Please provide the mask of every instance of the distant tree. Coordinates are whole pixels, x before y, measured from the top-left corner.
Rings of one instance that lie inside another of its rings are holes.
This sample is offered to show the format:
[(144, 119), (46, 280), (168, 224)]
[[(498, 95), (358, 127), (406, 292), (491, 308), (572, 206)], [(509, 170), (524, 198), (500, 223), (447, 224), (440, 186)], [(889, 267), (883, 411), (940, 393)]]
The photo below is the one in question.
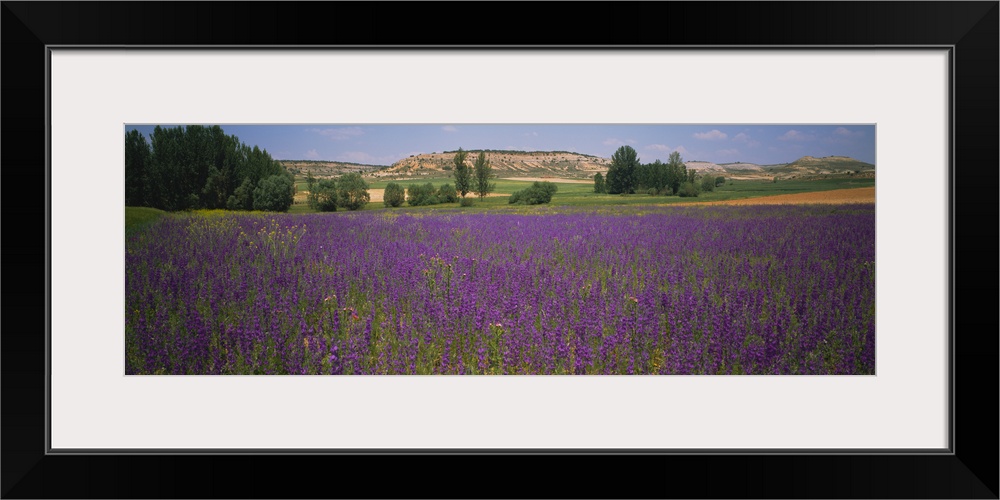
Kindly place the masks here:
[(309, 171), (306, 175), (307, 190), (311, 192), (316, 184), (317, 180), (313, 175), (311, 171)]
[(453, 159), (454, 166), (455, 186), (457, 192), (463, 197), (472, 190), (470, 169), (465, 163), (467, 152), (459, 148)]
[(149, 166), (151, 153), (149, 145), (142, 134), (137, 130), (132, 130), (126, 134), (125, 141), (125, 206), (146, 206), (146, 196), (147, 170)]
[(358, 210), (364, 207), (370, 200), (370, 195), (368, 192), (368, 186), (359, 173), (347, 173), (339, 178), (337, 182), (337, 202), (338, 206), (350, 210)]
[(397, 183), (391, 182), (386, 185), (384, 192), (384, 205), (387, 207), (397, 207), (401, 206), (405, 199), (405, 191), (403, 187)]
[(652, 189), (654, 192), (656, 189), (656, 163), (641, 164), (640, 162), (636, 170), (636, 184), (634, 190), (637, 192), (647, 192)]
[(597, 193), (602, 194), (607, 192), (607, 190), (604, 178), (600, 172), (597, 172), (594, 177), (595, 184), (594, 185), (594, 192)]
[(679, 192), (680, 197), (697, 197), (699, 193), (698, 186), (691, 182), (686, 182), (681, 185)]
[(557, 190), (557, 186), (553, 183), (549, 182), (541, 182), (535, 181), (531, 187), (512, 193), (508, 201), (511, 204), (533, 205), (540, 204), (549, 203)]
[(412, 185), (407, 188), (407, 203), (411, 206), (424, 206), (438, 204), (439, 202), (437, 195), (437, 192), (432, 183), (427, 183), (423, 185)]
[(612, 156), (612, 162), (609, 168), (608, 177), (608, 192), (611, 194), (629, 194), (634, 192), (637, 182), (637, 173), (639, 161), (636, 151), (631, 147), (626, 145), (619, 148)]
[(701, 183), (701, 191), (706, 192), (711, 192), (715, 190), (716, 184), (715, 179), (712, 177), (707, 175), (702, 178)]
[(719, 176), (715, 178), (715, 185), (716, 187), (724, 185), (727, 179), (723, 176)]
[(686, 180), (687, 175), (686, 168), (678, 151), (674, 151), (669, 156), (667, 166), (667, 187), (673, 195), (678, 194), (680, 187)]
[(294, 184), (291, 175), (287, 173), (269, 176), (261, 180), (258, 186), (253, 190), (253, 206), (255, 210), (271, 211), (278, 212), (286, 212), (292, 204)]
[(338, 192), (336, 182), (331, 179), (323, 179), (314, 183), (314, 189), (310, 191), (309, 199), (310, 207), (316, 210), (324, 212), (331, 212), (336, 211), (338, 204)]
[(474, 167), (473, 191), (476, 192), (481, 200), (491, 192), (495, 191), (496, 185), (492, 180), (494, 177), (492, 167), (486, 157), (485, 151), (481, 151), (478, 156), (475, 162)]
[(307, 203), (310, 208), (314, 210), (318, 210), (316, 203), (317, 198), (316, 197), (317, 179), (313, 175), (311, 171), (309, 171), (306, 176), (307, 190), (309, 194), (307, 196)]
[(459, 197), (457, 192), (455, 188), (450, 184), (445, 183), (439, 188), (437, 192), (437, 196), (438, 202), (443, 203), (455, 203), (459, 201)]

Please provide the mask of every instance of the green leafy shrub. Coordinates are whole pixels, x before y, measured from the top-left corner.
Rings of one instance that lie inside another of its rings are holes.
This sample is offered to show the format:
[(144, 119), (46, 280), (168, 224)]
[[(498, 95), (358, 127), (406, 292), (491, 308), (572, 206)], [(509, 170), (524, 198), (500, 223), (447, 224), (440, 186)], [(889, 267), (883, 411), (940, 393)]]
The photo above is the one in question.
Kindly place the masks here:
[(335, 181), (331, 179), (318, 180), (313, 185), (313, 189), (309, 195), (309, 206), (315, 210), (326, 212), (336, 211), (338, 203), (338, 199), (337, 186)]
[(450, 184), (445, 183), (441, 186), (437, 192), (437, 198), (440, 203), (454, 203), (459, 201), (459, 197), (457, 192), (455, 188)]
[(508, 202), (512, 204), (532, 205), (549, 203), (553, 195), (557, 190), (557, 186), (553, 183), (549, 182), (541, 182), (535, 181), (531, 187), (515, 192), (511, 195)]
[(359, 173), (349, 173), (340, 177), (337, 183), (337, 202), (338, 206), (350, 210), (358, 210), (364, 207), (370, 200), (370, 195), (367, 190), (368, 186)]
[(407, 192), (407, 203), (411, 206), (425, 206), (439, 203), (437, 192), (431, 183), (427, 183), (423, 185), (413, 185), (408, 187)]
[(253, 208), (256, 210), (282, 212), (286, 212), (292, 204), (294, 195), (294, 183), (291, 174), (277, 174), (262, 179), (259, 184), (253, 191)]
[(699, 193), (697, 186), (691, 182), (686, 182), (682, 184), (678, 193), (680, 197), (698, 197)]
[(713, 192), (717, 184), (714, 178), (707, 176), (702, 179), (701, 184), (701, 191), (708, 192)]
[(405, 190), (401, 185), (391, 182), (386, 185), (384, 192), (383, 200), (386, 207), (400, 207), (405, 200)]

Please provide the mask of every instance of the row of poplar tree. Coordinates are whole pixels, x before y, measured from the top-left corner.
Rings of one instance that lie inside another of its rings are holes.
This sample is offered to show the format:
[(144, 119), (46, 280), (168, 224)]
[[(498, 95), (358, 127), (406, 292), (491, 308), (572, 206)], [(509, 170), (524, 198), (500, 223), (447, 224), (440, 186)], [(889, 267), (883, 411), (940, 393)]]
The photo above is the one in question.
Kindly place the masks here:
[(202, 208), (213, 209), (287, 211), (292, 204), (295, 190), (293, 175), (264, 150), (244, 144), (234, 135), (226, 135), (220, 126), (202, 126), (192, 125), (184, 127), (156, 127), (147, 140), (137, 129), (125, 133), (125, 206), (146, 206), (170, 211)]
[(614, 153), (606, 178), (599, 173), (595, 175), (595, 193), (626, 194), (640, 193), (687, 196), (697, 196), (700, 191), (712, 191), (725, 178), (719, 177), (703, 177), (698, 184), (694, 170), (688, 170), (679, 153), (675, 151), (669, 155), (667, 163), (663, 163), (659, 160), (645, 164), (640, 163), (636, 152), (631, 146), (622, 146)]

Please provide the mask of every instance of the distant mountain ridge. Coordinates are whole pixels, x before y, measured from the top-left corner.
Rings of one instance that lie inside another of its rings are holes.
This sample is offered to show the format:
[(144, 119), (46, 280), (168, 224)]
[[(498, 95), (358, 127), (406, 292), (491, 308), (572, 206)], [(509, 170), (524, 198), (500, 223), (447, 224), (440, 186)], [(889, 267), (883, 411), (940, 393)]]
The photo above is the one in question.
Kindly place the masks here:
[[(850, 176), (875, 177), (875, 165), (844, 156), (832, 156), (822, 157), (804, 156), (792, 162), (783, 164), (760, 164), (739, 162), (722, 163), (694, 160), (685, 162), (686, 167), (699, 173), (731, 177), (735, 179), (805, 179), (832, 176)], [(552, 177), (589, 179), (599, 172), (606, 175), (612, 159), (587, 154), (565, 151), (523, 151), (486, 149), (486, 155), (497, 177)], [(305, 175), (308, 171), (318, 178), (339, 176), (351, 172), (361, 173), (367, 177), (392, 179), (425, 177), (436, 178), (452, 176), (456, 150), (412, 155), (387, 166), (347, 162), (304, 160), (280, 160), (280, 162), (295, 173)], [(472, 166), (480, 150), (467, 150), (466, 164)]]
[(875, 165), (845, 156), (829, 156), (820, 158), (809, 156), (804, 156), (790, 163), (765, 165), (739, 162), (718, 164), (710, 162), (700, 161), (684, 162), (688, 169), (693, 169), (700, 172), (727, 175), (737, 179), (762, 178), (770, 178), (789, 179), (800, 178), (804, 179), (831, 176), (848, 176), (875, 177)]
[(384, 165), (375, 165), (347, 162), (312, 160), (278, 160), (285, 168), (294, 173), (304, 175), (311, 173), (316, 178), (337, 177), (347, 173), (360, 173), (366, 175), (388, 167)]

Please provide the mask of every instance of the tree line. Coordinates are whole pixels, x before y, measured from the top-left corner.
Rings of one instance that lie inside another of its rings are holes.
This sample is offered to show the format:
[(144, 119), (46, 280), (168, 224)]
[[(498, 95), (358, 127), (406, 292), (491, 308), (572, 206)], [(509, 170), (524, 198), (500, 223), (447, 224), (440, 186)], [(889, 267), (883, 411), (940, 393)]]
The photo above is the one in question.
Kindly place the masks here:
[(295, 190), (292, 174), (264, 150), (244, 144), (234, 135), (226, 135), (220, 126), (155, 127), (148, 139), (136, 129), (125, 133), (125, 206), (145, 206), (171, 211), (190, 209), (217, 209), (287, 211), (292, 204)]
[(631, 146), (622, 146), (614, 154), (606, 177), (599, 173), (594, 176), (594, 189), (595, 193), (620, 194), (646, 193), (653, 195), (664, 195), (695, 196), (704, 191), (713, 191), (715, 187), (725, 182), (725, 177), (704, 176), (699, 179), (694, 170), (688, 170), (679, 153), (675, 151), (669, 155), (667, 163), (663, 163), (659, 160), (644, 164), (640, 163), (637, 153)]
[(357, 173), (348, 173), (341, 176), (337, 179), (316, 179), (311, 172), (307, 172), (306, 180), (308, 193), (307, 200), (308, 206), (314, 210), (324, 212), (336, 211), (338, 207), (350, 210), (360, 210), (371, 200), (367, 182)]

